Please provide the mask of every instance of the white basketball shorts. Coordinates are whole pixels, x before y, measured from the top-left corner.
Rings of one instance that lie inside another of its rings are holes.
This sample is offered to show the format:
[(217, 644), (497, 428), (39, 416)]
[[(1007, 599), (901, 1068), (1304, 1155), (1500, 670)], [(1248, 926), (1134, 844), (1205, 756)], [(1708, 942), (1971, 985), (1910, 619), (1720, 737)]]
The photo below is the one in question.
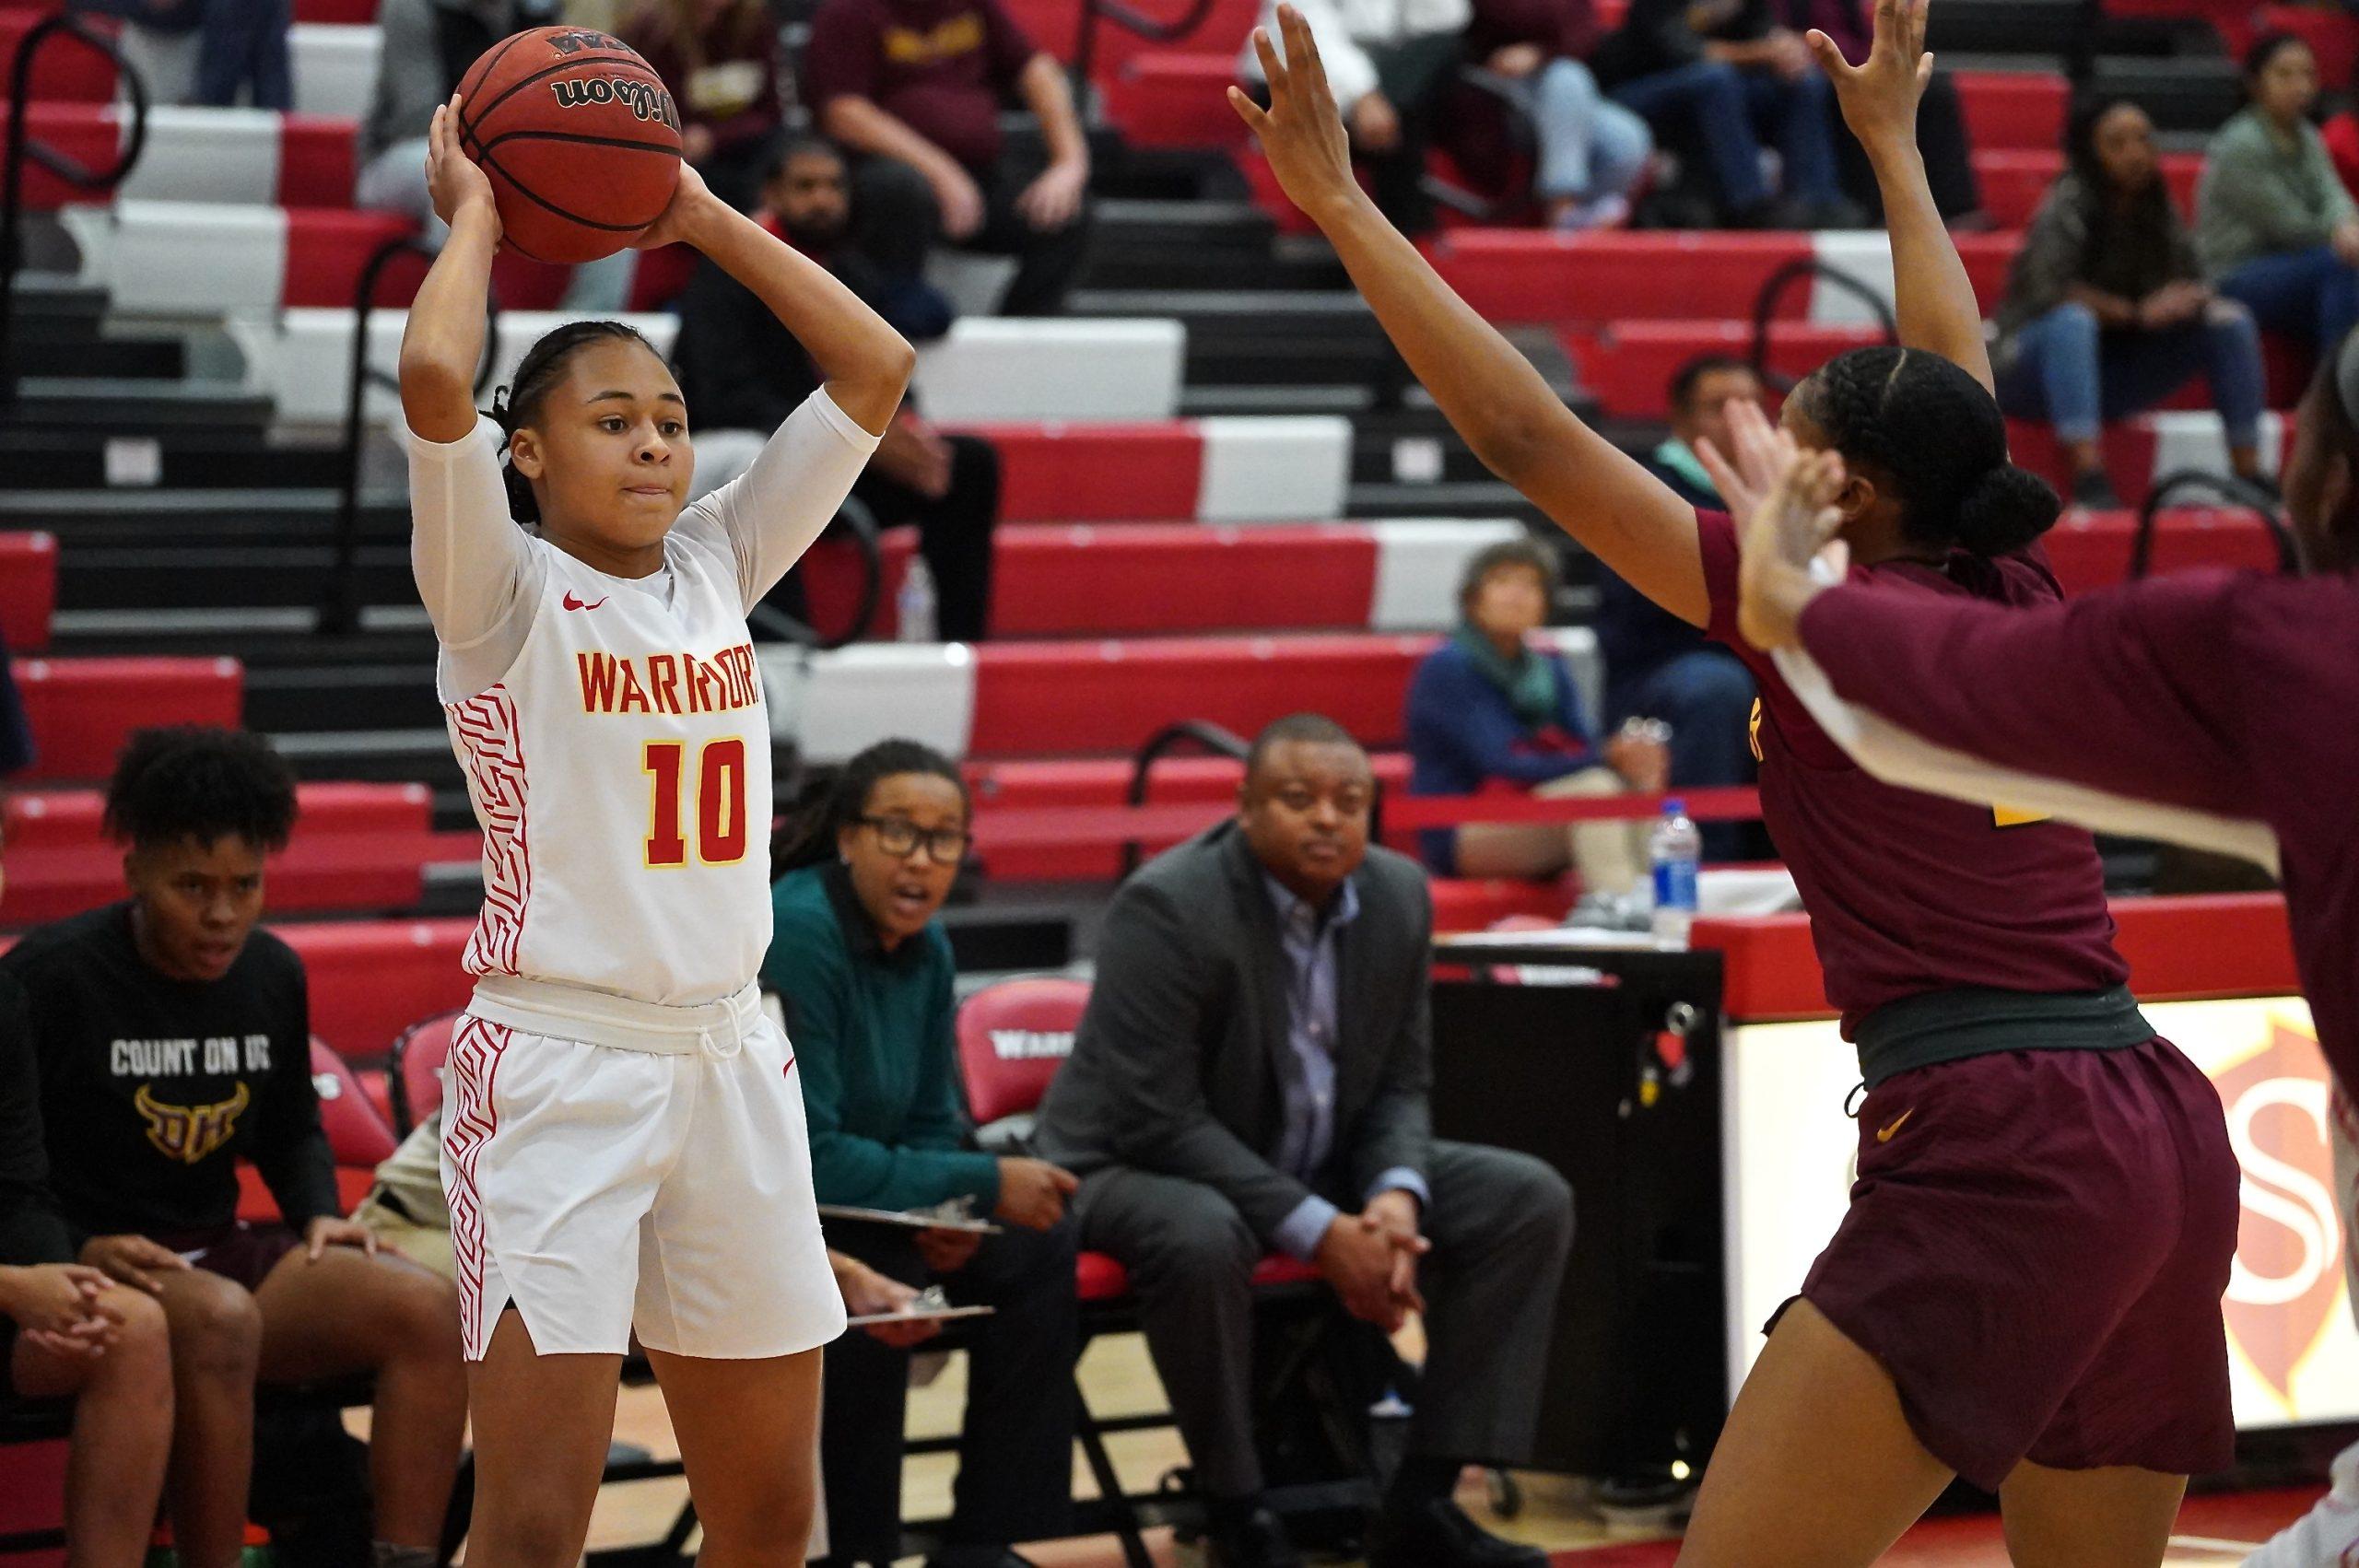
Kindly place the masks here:
[(838, 1338), (847, 1318), (827, 1259), (815, 1205), (804, 1112), (792, 1047), (750, 986), (736, 998), (698, 1008), (663, 1007), (512, 977), (486, 977), (455, 1033), (446, 1094), (441, 1166), (450, 1204), (466, 1357), (480, 1361), (504, 1309), (515, 1305), (538, 1353), (627, 1353), (633, 1328), (646, 1348), (705, 1359), (758, 1359), (797, 1353)]

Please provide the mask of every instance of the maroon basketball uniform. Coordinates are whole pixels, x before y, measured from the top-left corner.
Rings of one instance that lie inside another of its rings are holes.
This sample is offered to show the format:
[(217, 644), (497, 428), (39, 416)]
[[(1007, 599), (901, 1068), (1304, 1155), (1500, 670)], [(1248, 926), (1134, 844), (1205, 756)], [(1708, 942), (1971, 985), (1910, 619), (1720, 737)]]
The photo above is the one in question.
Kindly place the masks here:
[[(2217, 1097), (2200, 1071), (2143, 1024), (2127, 990), (2093, 839), (2086, 831), (1885, 785), (1860, 770), (1814, 722), (1770, 661), (1738, 634), (1738, 541), (1730, 518), (1697, 514), (1712, 636), (1738, 652), (1760, 683), (1755, 733), (1765, 818), (1802, 894), (1830, 997), (1860, 1049), (1871, 1091), (1860, 1107), (1859, 1176), (1846, 1219), (1804, 1281), (1801, 1293), (1892, 1375), (1912, 1428), (1931, 1454), (1976, 1484), (1994, 1489), (2021, 1459), (2068, 1469), (2127, 1464), (2173, 1474), (2218, 1469), (2232, 1459), (2234, 1433), (2220, 1305), (2236, 1246), (2238, 1174)], [(2061, 593), (2037, 553), (1992, 560), (1954, 551), (1941, 566), (1895, 561), (1853, 571), (1884, 599), (1911, 605), (2050, 603)], [(1912, 1040), (1948, 1041), (1947, 1051), (1909, 1057)]]

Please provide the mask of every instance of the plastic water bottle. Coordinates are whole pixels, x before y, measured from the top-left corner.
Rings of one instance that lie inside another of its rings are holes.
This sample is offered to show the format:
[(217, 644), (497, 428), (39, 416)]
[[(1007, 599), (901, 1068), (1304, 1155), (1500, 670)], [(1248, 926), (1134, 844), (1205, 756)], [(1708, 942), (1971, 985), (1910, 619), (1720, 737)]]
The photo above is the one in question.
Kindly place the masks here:
[(921, 556), (912, 556), (908, 562), (903, 581), (896, 599), (898, 641), (930, 643), (936, 640), (936, 592), (928, 565)]
[(1684, 799), (1673, 797), (1664, 801), (1661, 816), (1649, 837), (1653, 898), (1651, 930), (1659, 947), (1685, 948), (1697, 907), (1697, 883), (1701, 837), (1694, 822), (1687, 817)]

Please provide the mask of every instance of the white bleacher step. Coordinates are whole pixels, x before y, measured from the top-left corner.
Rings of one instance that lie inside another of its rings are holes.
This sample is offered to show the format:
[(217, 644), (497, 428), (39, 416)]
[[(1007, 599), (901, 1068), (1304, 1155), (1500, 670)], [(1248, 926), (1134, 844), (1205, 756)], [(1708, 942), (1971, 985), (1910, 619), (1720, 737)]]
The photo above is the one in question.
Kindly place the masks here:
[(948, 423), (1060, 419), (1075, 422), (1166, 419), (1179, 413), (1187, 335), (1181, 322), (1157, 319), (1003, 318), (968, 316), (955, 322), (948, 335), (921, 348), (912, 385), (929, 419)]
[[(264, 313), (244, 310), (223, 323), (246, 361), (246, 387), (274, 398), (281, 427), (339, 427), (346, 415), (355, 312), (347, 308), (301, 307)], [(364, 395), (365, 417), (382, 426), (399, 417), (398, 389), (392, 383), (407, 314), (404, 310), (373, 310), (370, 322), (369, 362), (376, 376)], [(500, 313), (492, 374), (492, 385), (509, 382), (530, 346), (552, 328), (581, 317), (573, 312), (510, 310)], [(668, 357), (678, 328), (678, 318), (661, 312), (619, 317), (647, 336), (660, 353)]]

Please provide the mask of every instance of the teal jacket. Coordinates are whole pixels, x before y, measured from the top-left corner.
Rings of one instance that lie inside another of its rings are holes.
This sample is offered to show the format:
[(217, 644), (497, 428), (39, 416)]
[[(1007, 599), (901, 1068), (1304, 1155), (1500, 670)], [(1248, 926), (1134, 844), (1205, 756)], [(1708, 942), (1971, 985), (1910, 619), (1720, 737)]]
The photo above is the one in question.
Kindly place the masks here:
[(791, 872), (773, 885), (774, 934), (761, 977), (781, 997), (807, 1117), (816, 1196), (819, 1202), (898, 1210), (931, 1206), (965, 1194), (986, 1214), (998, 1201), (998, 1166), (994, 1157), (965, 1148), (968, 1124), (958, 1083), (954, 1035), (954, 961), (946, 934), (938, 920), (889, 954), (883, 949), (841, 864), (830, 862)]

